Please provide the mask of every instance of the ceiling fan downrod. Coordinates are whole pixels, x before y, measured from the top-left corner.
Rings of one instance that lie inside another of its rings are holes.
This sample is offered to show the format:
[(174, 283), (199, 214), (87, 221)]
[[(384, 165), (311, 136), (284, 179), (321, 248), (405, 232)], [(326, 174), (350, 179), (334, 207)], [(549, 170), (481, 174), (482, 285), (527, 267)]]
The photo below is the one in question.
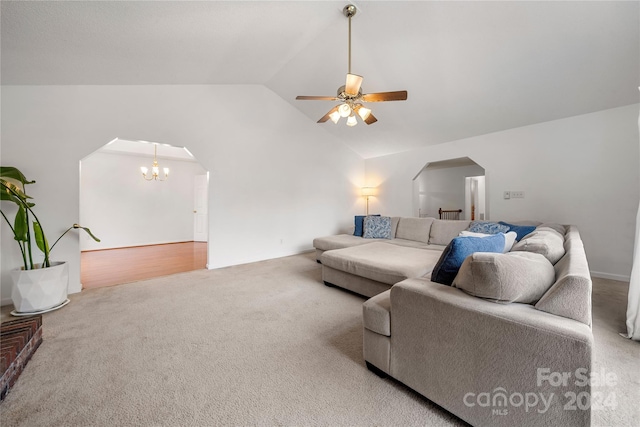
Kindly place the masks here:
[(349, 24), (348, 25), (348, 73), (351, 74), (351, 18), (357, 13), (357, 9), (354, 5), (350, 4), (343, 7), (343, 13), (348, 19)]

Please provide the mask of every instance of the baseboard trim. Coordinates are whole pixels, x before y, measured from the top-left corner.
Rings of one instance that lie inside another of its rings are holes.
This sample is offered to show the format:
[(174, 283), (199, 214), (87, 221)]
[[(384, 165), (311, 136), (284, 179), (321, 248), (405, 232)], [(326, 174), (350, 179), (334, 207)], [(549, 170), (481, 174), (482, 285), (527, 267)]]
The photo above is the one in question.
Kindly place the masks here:
[(595, 271), (590, 271), (591, 276), (593, 277), (612, 280), (620, 281), (625, 282), (629, 282), (630, 280), (630, 276), (621, 275)]
[(10, 298), (5, 298), (0, 301), (0, 306), (12, 305), (13, 303), (12, 299)]
[(168, 245), (186, 243), (209, 243), (207, 242), (203, 242), (191, 240), (182, 240), (180, 241), (160, 241), (162, 242), (140, 244), (127, 246), (117, 246), (100, 248), (92, 249), (82, 249), (80, 253), (87, 252), (106, 251), (111, 250), (136, 248), (153, 246)]
[(221, 268), (225, 268), (235, 266), (248, 264), (286, 257), (299, 255), (311, 253), (315, 253), (315, 247), (310, 249), (298, 249), (290, 251), (285, 251), (280, 253), (276, 255), (265, 258), (260, 258), (241, 260), (233, 263), (217, 265), (208, 263), (206, 265), (207, 270), (213, 270)]

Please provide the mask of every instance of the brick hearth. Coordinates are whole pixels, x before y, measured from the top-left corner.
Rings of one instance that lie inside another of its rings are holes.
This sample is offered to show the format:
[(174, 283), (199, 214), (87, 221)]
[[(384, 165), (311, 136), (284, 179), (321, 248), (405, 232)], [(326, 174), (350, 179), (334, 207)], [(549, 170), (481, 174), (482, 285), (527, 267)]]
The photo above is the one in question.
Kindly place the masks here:
[(3, 373), (0, 382), (0, 400), (3, 400), (42, 341), (42, 316), (34, 316), (6, 322), (0, 324), (0, 368)]

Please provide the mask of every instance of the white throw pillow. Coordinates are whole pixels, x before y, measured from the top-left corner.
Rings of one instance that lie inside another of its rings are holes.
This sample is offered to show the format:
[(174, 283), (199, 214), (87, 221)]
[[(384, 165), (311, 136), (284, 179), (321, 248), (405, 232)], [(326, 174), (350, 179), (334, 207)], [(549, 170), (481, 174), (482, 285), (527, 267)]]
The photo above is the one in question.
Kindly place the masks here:
[[(505, 244), (504, 248), (503, 253), (509, 252), (513, 246), (517, 237), (517, 233), (512, 231), (507, 233), (503, 233), (505, 236)], [(459, 236), (476, 237), (485, 237), (494, 236), (491, 234), (478, 233), (465, 230), (460, 232)]]

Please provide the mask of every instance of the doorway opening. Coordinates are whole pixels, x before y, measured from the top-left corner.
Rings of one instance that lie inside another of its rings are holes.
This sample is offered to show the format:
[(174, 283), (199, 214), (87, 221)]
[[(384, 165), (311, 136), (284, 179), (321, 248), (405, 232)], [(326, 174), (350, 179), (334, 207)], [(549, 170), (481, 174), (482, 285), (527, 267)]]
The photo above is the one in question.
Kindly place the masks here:
[[(87, 225), (102, 241), (96, 242), (83, 236), (80, 240), (81, 258), (81, 280), (83, 289), (121, 284), (166, 275), (206, 268), (208, 247), (208, 173), (186, 148), (160, 143), (116, 138), (80, 161), (80, 222)], [(156, 180), (152, 176), (155, 159), (160, 170)], [(146, 178), (140, 168), (147, 169)], [(169, 170), (165, 180), (164, 168)]]
[(459, 219), (474, 220), (483, 220), (488, 218), (487, 192), (485, 182), (485, 169), (468, 157), (426, 163), (413, 180), (414, 196), (414, 215), (421, 217), (427, 217), (440, 218), (439, 211), (460, 211)]

